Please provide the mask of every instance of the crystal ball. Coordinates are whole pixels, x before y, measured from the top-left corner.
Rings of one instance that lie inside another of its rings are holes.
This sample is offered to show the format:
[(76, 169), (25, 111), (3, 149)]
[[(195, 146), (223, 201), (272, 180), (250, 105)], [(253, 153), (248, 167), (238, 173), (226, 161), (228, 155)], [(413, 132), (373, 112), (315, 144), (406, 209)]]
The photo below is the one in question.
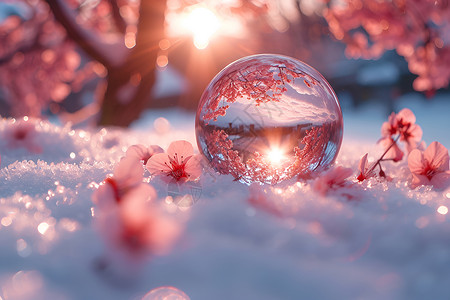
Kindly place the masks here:
[(142, 299), (143, 300), (190, 300), (190, 298), (182, 291), (174, 287), (168, 286), (162, 286), (164, 287), (159, 287), (152, 290), (147, 293)]
[(207, 159), (212, 167), (221, 174), (230, 174), (243, 183), (275, 184), (292, 178), (296, 180), (312, 178), (334, 162), (341, 145), (343, 134), (343, 121), (341, 109), (335, 93), (330, 85), (320, 73), (310, 66), (294, 58), (278, 55), (262, 54), (242, 58), (230, 64), (217, 74), (207, 87), (200, 100), (196, 116), (196, 136), (199, 150)]

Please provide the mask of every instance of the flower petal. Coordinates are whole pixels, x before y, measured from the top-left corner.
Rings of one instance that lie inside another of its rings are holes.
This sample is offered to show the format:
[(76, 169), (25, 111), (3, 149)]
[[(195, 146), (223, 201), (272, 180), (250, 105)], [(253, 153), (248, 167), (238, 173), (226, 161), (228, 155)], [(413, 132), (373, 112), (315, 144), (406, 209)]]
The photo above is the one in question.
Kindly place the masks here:
[(383, 123), (381, 129), (381, 133), (382, 137), (389, 137), (393, 134), (395, 134), (397, 130), (396, 125), (396, 114), (393, 112), (392, 112), (388, 119), (388, 121)]
[(116, 200), (115, 199), (115, 194), (114, 190), (110, 185), (106, 183), (103, 183), (99, 185), (98, 189), (93, 192), (91, 198), (93, 202), (101, 211), (105, 211), (116, 206), (117, 204)]
[(159, 255), (163, 255), (170, 251), (180, 235), (182, 228), (176, 220), (165, 215), (159, 210), (156, 210), (153, 215), (149, 224), (149, 229), (147, 232), (146, 240), (150, 247), (152, 254)]
[(140, 144), (136, 144), (138, 145), (133, 145), (128, 148), (126, 152), (126, 156), (130, 156), (138, 158), (140, 160), (144, 161), (144, 164), (146, 164), (149, 158), (153, 156), (154, 154), (159, 153), (163, 153), (164, 151), (162, 148), (156, 145), (152, 145), (148, 147), (145, 146)]
[(443, 190), (450, 186), (450, 171), (445, 171), (447, 172), (441, 172), (434, 175), (431, 180), (431, 183), (435, 189), (439, 190)]
[(436, 141), (432, 143), (431, 143), (429, 147), (425, 150), (424, 155), (424, 157), (429, 163), (432, 168), (438, 171), (445, 171), (449, 170), (449, 156), (448, 151), (443, 145)]
[(353, 174), (353, 170), (350, 168), (346, 168), (342, 166), (337, 166), (336, 168), (335, 166), (333, 173), (332, 171), (333, 178), (336, 183), (338, 183), (342, 182)]
[(194, 154), (194, 152), (192, 144), (187, 141), (183, 140), (179, 140), (181, 141), (176, 141), (171, 143), (168, 148), (167, 150), (167, 154), (172, 158), (177, 157), (179, 165), (180, 164), (182, 164), (184, 159)]
[(421, 151), (417, 149), (413, 149), (410, 153), (408, 157), (408, 165), (411, 172), (414, 175), (420, 174), (423, 170), (425, 166), (424, 165), (425, 163), (423, 159), (423, 155)]
[(190, 175), (189, 180), (195, 180), (202, 175), (202, 156), (200, 155), (194, 155), (190, 157), (186, 163), (185, 168), (186, 174)]
[(408, 123), (413, 124), (415, 123), (416, 119), (415, 115), (414, 114), (410, 109), (407, 108), (403, 108), (397, 115), (397, 120), (401, 121), (404, 124)]
[(138, 227), (147, 222), (147, 211), (149, 210), (149, 206), (157, 197), (155, 189), (150, 185), (146, 183), (142, 183), (128, 192), (123, 198), (123, 202), (121, 210), (121, 215), (125, 223), (133, 227)]
[(420, 126), (416, 124), (412, 124), (408, 132), (410, 135), (409, 139), (411, 139), (418, 143), (421, 141), (423, 134), (423, 132)]
[(144, 170), (140, 161), (135, 157), (123, 157), (120, 161), (116, 166), (114, 170), (114, 178), (119, 186), (120, 189), (126, 189), (141, 182), (142, 182)]
[(319, 176), (314, 182), (312, 187), (315, 191), (324, 196), (325, 196), (330, 189), (339, 187), (344, 185), (346, 178), (352, 175), (353, 171), (351, 168), (347, 168), (340, 166), (332, 168), (327, 171)]
[(126, 156), (133, 156), (138, 158), (139, 159), (143, 159), (146, 155), (147, 157), (148, 150), (147, 152), (147, 147), (144, 147), (146, 146), (140, 144), (136, 144), (129, 147), (126, 152)]
[[(383, 147), (385, 150), (391, 147), (388, 151), (385, 156), (386, 159), (391, 159), (395, 162), (401, 161), (402, 160), (404, 155), (403, 151), (399, 148), (398, 144), (394, 142), (394, 141), (391, 137), (387, 137), (380, 140), (379, 142)], [(393, 147), (391, 145), (394, 143)]]
[(368, 153), (366, 153), (361, 159), (359, 163), (359, 167), (358, 167), (360, 172), (364, 175), (367, 167), (367, 161)]
[(425, 175), (421, 175), (413, 173), (413, 178), (411, 184), (411, 188), (414, 189), (419, 186), (424, 185), (428, 185), (431, 183)]
[(150, 145), (148, 148), (148, 152), (152, 155), (159, 153), (164, 153), (164, 151), (160, 146), (156, 145)]
[(166, 173), (171, 171), (170, 167), (170, 162), (168, 154), (164, 153), (160, 153), (153, 155), (147, 162), (146, 167), (149, 172), (153, 175), (157, 174)]

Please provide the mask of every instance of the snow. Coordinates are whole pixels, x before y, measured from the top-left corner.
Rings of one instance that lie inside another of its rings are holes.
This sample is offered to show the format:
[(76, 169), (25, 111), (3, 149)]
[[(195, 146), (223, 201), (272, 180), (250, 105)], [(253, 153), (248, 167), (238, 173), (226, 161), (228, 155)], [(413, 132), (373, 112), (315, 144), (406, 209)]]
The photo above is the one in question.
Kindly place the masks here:
[[(163, 256), (155, 256), (135, 270), (124, 267), (123, 262), (110, 260), (107, 268), (101, 267), (107, 257), (104, 241), (93, 225), (94, 206), (91, 196), (96, 187), (113, 169), (128, 147), (134, 144), (157, 144), (165, 148), (174, 140), (186, 139), (195, 145), (194, 114), (173, 109), (148, 112), (128, 130), (113, 129), (74, 129), (67, 125), (63, 127), (44, 121), (37, 122), (35, 140), (43, 149), (41, 154), (30, 153), (24, 148), (9, 148), (6, 132), (13, 126), (11, 120), (0, 120), (0, 244), (0, 299), (141, 299), (148, 291), (161, 286), (174, 286), (193, 299), (447, 299), (450, 292), (450, 221), (442, 206), (450, 207), (450, 190), (436, 191), (429, 187), (409, 188), (409, 175), (406, 161), (395, 164), (385, 163), (385, 171), (392, 181), (381, 181), (375, 178), (331, 193), (326, 198), (316, 194), (309, 183), (294, 184), (285, 190), (275, 187), (249, 187), (226, 176), (207, 171), (195, 187), (199, 196), (190, 208), (164, 202), (170, 188), (162, 181), (153, 178), (150, 182), (158, 192), (160, 201), (185, 227), (184, 233), (170, 253)], [(383, 109), (375, 105), (368, 105), (357, 110), (344, 110), (344, 139), (337, 163), (356, 171), (359, 160), (366, 152), (373, 161), (381, 150), (376, 146), (382, 122), (387, 118)], [(395, 102), (397, 111), (406, 106), (415, 113), (427, 144), (435, 140), (450, 148), (447, 130), (450, 126), (448, 95), (438, 95), (430, 102), (415, 95), (407, 95)], [(170, 128), (156, 130), (153, 125), (162, 116), (170, 122)], [(250, 201), (260, 194), (265, 201)]]

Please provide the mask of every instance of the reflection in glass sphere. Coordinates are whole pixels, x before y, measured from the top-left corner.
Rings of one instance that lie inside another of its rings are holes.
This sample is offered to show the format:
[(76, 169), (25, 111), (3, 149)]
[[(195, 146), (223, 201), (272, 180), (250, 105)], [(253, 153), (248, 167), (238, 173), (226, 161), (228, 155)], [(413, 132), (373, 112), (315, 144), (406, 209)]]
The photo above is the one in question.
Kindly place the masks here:
[(190, 299), (185, 293), (178, 289), (174, 287), (166, 286), (162, 287), (159, 287), (152, 290), (145, 295), (142, 299), (143, 300), (190, 300)]
[(198, 146), (215, 170), (223, 174), (231, 174), (239, 181), (249, 184), (254, 182), (274, 184), (293, 177), (310, 178), (314, 174), (328, 167), (334, 162), (341, 144), (343, 133), (342, 113), (336, 96), (332, 88), (319, 72), (303, 62), (286, 56), (264, 54), (242, 58), (225, 67), (211, 82), (202, 95), (196, 117), (196, 133)]

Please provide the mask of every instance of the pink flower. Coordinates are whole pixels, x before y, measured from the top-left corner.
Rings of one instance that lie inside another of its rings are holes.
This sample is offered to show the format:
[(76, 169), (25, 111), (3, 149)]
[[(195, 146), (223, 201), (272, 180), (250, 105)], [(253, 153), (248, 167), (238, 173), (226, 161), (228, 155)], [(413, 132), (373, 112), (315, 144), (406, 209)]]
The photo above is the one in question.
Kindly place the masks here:
[(413, 124), (415, 124), (416, 118), (414, 114), (410, 109), (406, 108), (400, 110), (396, 116), (396, 120), (397, 126), (399, 131), (401, 131), (405, 128)]
[(165, 175), (166, 178), (171, 177), (178, 181), (184, 181), (195, 180), (200, 176), (202, 171), (200, 161), (202, 156), (198, 155), (194, 155), (193, 147), (188, 141), (178, 141), (172, 142), (167, 149), (167, 153), (158, 153), (153, 155), (148, 161), (146, 166), (148, 171), (153, 175)]
[(368, 154), (366, 153), (361, 159), (359, 165), (359, 175), (357, 176), (357, 180), (362, 181), (369, 178), (374, 176), (375, 174), (373, 170), (373, 165), (368, 163), (367, 158)]
[(148, 185), (142, 182), (144, 170), (140, 161), (134, 157), (124, 157), (115, 167), (112, 177), (108, 177), (101, 183), (99, 187), (92, 196), (94, 203), (100, 207), (105, 207), (117, 204), (122, 201), (122, 198), (132, 189), (142, 184)]
[(406, 108), (400, 111), (396, 116), (397, 122), (397, 127), (400, 134), (400, 140), (407, 143), (407, 148), (408, 152), (417, 147), (421, 140), (423, 133), (421, 128), (419, 125), (415, 124), (416, 118), (412, 111)]
[(343, 167), (338, 165), (337, 167), (329, 169), (329, 170), (321, 174), (314, 182), (312, 186), (313, 190), (324, 196), (331, 190), (344, 186), (348, 177), (353, 173), (352, 169)]
[(391, 136), (396, 134), (397, 132), (397, 124), (396, 115), (393, 111), (389, 117), (388, 116), (388, 121), (383, 123), (381, 129), (381, 133), (382, 137), (391, 137)]
[(132, 155), (124, 158), (115, 166), (113, 176), (106, 178), (92, 196), (92, 200), (96, 204), (95, 217), (95, 225), (108, 245), (113, 255), (118, 256), (125, 262), (137, 263), (153, 254), (162, 254), (170, 249), (181, 231), (179, 224), (166, 216), (154, 201), (158, 195), (152, 186), (142, 181), (144, 169), (140, 160)]
[(42, 147), (38, 144), (37, 137), (36, 125), (36, 121), (32, 119), (28, 119), (28, 117), (24, 117), (23, 119), (17, 120), (13, 120), (13, 122), (10, 126), (5, 132), (5, 138), (10, 148), (18, 148), (22, 147), (27, 149), (31, 153), (42, 153)]
[[(394, 142), (393, 136), (398, 134), (400, 140), (406, 143), (408, 152), (417, 147), (421, 140), (422, 136), (422, 130), (419, 125), (415, 124), (416, 118), (412, 111), (406, 108), (401, 110), (398, 114), (393, 113), (389, 116), (388, 121), (383, 123), (381, 130), (382, 139), (380, 141), (384, 141), (386, 148), (391, 144), (386, 141), (390, 138)], [(400, 149), (398, 148), (391, 152), (391, 156), (398, 158)]]
[(154, 190), (149, 184), (142, 184), (125, 195), (122, 202), (118, 205), (108, 210), (99, 210), (95, 217), (95, 225), (108, 246), (109, 250), (115, 255), (127, 262), (138, 262), (152, 255), (161, 255), (170, 250), (180, 233), (181, 229), (178, 223), (174, 220), (165, 215), (155, 202), (152, 196)]
[(143, 161), (144, 165), (145, 165), (150, 157), (157, 153), (163, 153), (164, 151), (162, 148), (156, 145), (152, 145), (148, 147), (145, 146), (140, 144), (136, 144), (138, 145), (133, 145), (128, 148), (126, 152), (126, 156), (132, 156), (138, 158), (138, 159)]
[(411, 187), (415, 188), (421, 185), (433, 185), (433, 187), (440, 190), (444, 189), (450, 185), (449, 157), (448, 150), (441, 144), (435, 141), (424, 151), (417, 149), (412, 150), (408, 158), (408, 165), (413, 177)]
[(121, 199), (121, 202), (109, 207), (104, 207), (98, 206), (95, 216), (95, 225), (107, 245), (111, 254), (128, 264), (133, 263), (137, 264), (153, 255), (161, 255), (170, 250), (180, 233), (181, 229), (178, 223), (174, 220), (165, 215), (161, 209), (154, 200), (156, 199), (156, 193), (152, 186), (146, 183), (142, 183), (127, 191)]

